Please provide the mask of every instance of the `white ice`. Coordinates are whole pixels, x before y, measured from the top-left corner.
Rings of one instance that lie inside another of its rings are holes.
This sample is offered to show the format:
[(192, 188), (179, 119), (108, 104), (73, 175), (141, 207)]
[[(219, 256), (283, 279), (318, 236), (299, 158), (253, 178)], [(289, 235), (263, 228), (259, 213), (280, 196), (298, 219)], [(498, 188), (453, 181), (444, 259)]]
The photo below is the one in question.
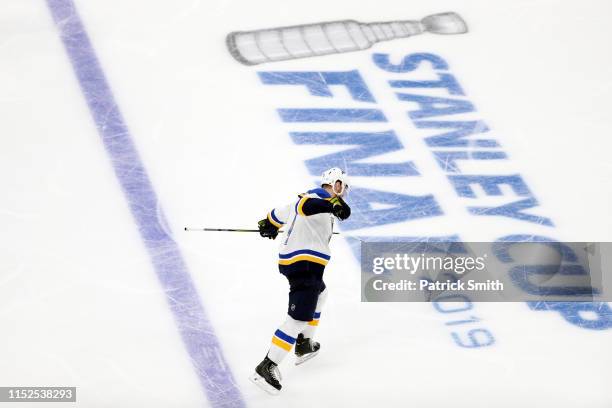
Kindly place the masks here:
[[(611, 4), (606, 1), (413, 1), (408, 3), (387, 0), (365, 3), (314, 0), (305, 2), (198, 0), (152, 1), (136, 0), (80, 1), (76, 4), (148, 173), (247, 407), (409, 406), (414, 407), (612, 407), (612, 330), (592, 331), (569, 324), (557, 312), (531, 311), (525, 303), (478, 304), (461, 318), (476, 317), (495, 337), (495, 345), (477, 349), (459, 348), (451, 334), (465, 329), (447, 325), (450, 316), (436, 312), (431, 304), (360, 303), (358, 264), (344, 239), (333, 238), (333, 258), (324, 275), (331, 294), (319, 326), (320, 356), (302, 366), (283, 363), (284, 392), (274, 399), (249, 383), (247, 378), (266, 352), (273, 331), (285, 318), (287, 284), (276, 268), (276, 243), (248, 234), (183, 232), (183, 226), (252, 227), (272, 207), (313, 186), (303, 161), (333, 148), (295, 146), (287, 135), (297, 127), (279, 122), (275, 109), (309, 96), (304, 91), (262, 85), (256, 70), (361, 70), (409, 152), (398, 160), (416, 160), (426, 181), (398, 186), (398, 180), (355, 178), (360, 185), (398, 191), (436, 194), (447, 216), (443, 219), (386, 226), (364, 231), (375, 235), (438, 235), (458, 232), (464, 240), (488, 240), (517, 226), (495, 217), (477, 222), (465, 212), (466, 202), (458, 198), (390, 92), (384, 74), (369, 75), (372, 51), (401, 56), (413, 51), (443, 54), (468, 96), (509, 155), (508, 168), (521, 173), (542, 205), (536, 210), (555, 220), (550, 233), (562, 241), (612, 241), (612, 163), (610, 159), (612, 120), (609, 110), (612, 93)], [(150, 262), (44, 0), (10, 0), (0, 3), (0, 324), (0, 386), (78, 386), (77, 407), (196, 406), (208, 403)], [(368, 22), (411, 19), (446, 10), (458, 11), (472, 30), (466, 36), (427, 36), (379, 44), (369, 51), (251, 67), (239, 66), (226, 50), (223, 38), (231, 31), (346, 19)], [(542, 231), (535, 226), (520, 231), (532, 234)]]

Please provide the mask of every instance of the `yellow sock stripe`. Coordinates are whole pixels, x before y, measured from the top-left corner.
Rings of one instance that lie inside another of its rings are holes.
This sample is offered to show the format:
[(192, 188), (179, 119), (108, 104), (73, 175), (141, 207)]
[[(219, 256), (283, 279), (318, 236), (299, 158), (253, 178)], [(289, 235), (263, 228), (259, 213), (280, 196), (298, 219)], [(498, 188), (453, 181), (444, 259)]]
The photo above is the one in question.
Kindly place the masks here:
[(271, 213), (268, 213), (267, 218), (270, 222), (271, 224), (280, 229), (282, 226), (282, 224), (280, 224), (273, 220), (272, 216), (271, 218)]
[(302, 208), (304, 204), (308, 199), (308, 197), (304, 197), (300, 199), (297, 209), (298, 214), (303, 216), (307, 216), (304, 213)]
[(319, 322), (319, 319), (314, 319), (310, 321), (309, 320), (308, 325), (313, 326), (318, 326)]
[(273, 344), (287, 351), (290, 351), (292, 347), (292, 345), (287, 343), (281, 339), (280, 339), (275, 336), (273, 336), (272, 341)]
[(283, 259), (279, 260), (279, 264), (282, 265), (289, 265), (299, 261), (303, 261), (304, 260), (309, 261), (323, 265), (327, 265), (328, 261), (320, 258), (315, 257), (311, 255), (301, 255), (288, 259)]

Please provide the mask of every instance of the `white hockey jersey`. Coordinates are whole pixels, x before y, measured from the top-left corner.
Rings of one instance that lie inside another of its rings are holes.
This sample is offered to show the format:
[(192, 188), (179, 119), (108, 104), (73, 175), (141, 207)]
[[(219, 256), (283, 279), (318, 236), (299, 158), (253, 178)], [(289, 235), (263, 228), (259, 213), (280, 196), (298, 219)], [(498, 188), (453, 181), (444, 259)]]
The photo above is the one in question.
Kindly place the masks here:
[(304, 211), (304, 205), (309, 198), (329, 200), (333, 197), (323, 188), (317, 188), (300, 195), (296, 201), (285, 206), (275, 208), (268, 213), (268, 220), (278, 228), (282, 227), (283, 231), (279, 236), (280, 241), (279, 250), (279, 265), (282, 273), (284, 268), (289, 271), (294, 264), (301, 261), (306, 261), (326, 266), (330, 259), (329, 243), (332, 236), (334, 216), (328, 212), (308, 215)]

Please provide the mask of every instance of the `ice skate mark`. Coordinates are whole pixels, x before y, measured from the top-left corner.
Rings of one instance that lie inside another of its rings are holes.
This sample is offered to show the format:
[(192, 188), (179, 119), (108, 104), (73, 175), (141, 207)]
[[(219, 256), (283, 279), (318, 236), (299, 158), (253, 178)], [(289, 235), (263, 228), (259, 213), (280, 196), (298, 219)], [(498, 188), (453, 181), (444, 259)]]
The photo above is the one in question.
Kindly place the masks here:
[[(10, 282), (14, 279), (22, 274), (25, 268), (25, 264), (23, 261), (19, 261), (19, 263), (13, 268), (6, 268), (6, 265), (3, 269), (3, 272), (0, 278), (0, 287)], [(7, 259), (3, 256), (5, 263)]]
[(245, 403), (223, 356), (220, 343), (199, 297), (179, 248), (160, 222), (157, 209), (158, 199), (123, 118), (85, 29), (72, 0), (46, 0), (76, 77), (116, 176), (157, 276), (166, 296), (166, 300), (203, 389), (212, 407), (244, 407)]
[(0, 216), (5, 215), (11, 217), (11, 218), (26, 219), (39, 216), (40, 214), (37, 212), (17, 211), (12, 209), (6, 208), (0, 208)]
[(157, 201), (156, 204), (156, 214), (158, 222), (158, 224), (164, 234), (174, 240), (172, 231), (168, 223), (162, 208), (159, 201)]
[[(226, 44), (229, 52), (237, 61), (245, 65), (254, 65), (263, 63), (312, 57), (364, 50), (369, 48), (378, 42), (413, 36), (427, 32), (437, 34), (462, 34), (468, 31), (467, 23), (455, 12), (445, 12), (428, 16), (419, 21), (411, 20), (374, 23), (362, 23), (352, 20), (345, 20), (248, 31), (239, 31), (229, 33), (226, 38)], [(285, 36), (286, 33), (299, 33), (298, 37)]]

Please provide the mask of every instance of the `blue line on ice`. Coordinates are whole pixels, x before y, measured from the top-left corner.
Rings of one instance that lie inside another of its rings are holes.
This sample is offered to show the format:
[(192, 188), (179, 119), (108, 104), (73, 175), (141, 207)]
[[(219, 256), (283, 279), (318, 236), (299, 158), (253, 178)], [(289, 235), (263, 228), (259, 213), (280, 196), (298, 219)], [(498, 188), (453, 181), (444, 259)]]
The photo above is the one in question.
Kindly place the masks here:
[(166, 294), (166, 298), (199, 379), (212, 406), (240, 407), (246, 405), (224, 358), (219, 341), (207, 316), (177, 244), (165, 231), (158, 216), (157, 198), (99, 62), (72, 0), (46, 0), (50, 9), (84, 96), (140, 233), (160, 282)]

